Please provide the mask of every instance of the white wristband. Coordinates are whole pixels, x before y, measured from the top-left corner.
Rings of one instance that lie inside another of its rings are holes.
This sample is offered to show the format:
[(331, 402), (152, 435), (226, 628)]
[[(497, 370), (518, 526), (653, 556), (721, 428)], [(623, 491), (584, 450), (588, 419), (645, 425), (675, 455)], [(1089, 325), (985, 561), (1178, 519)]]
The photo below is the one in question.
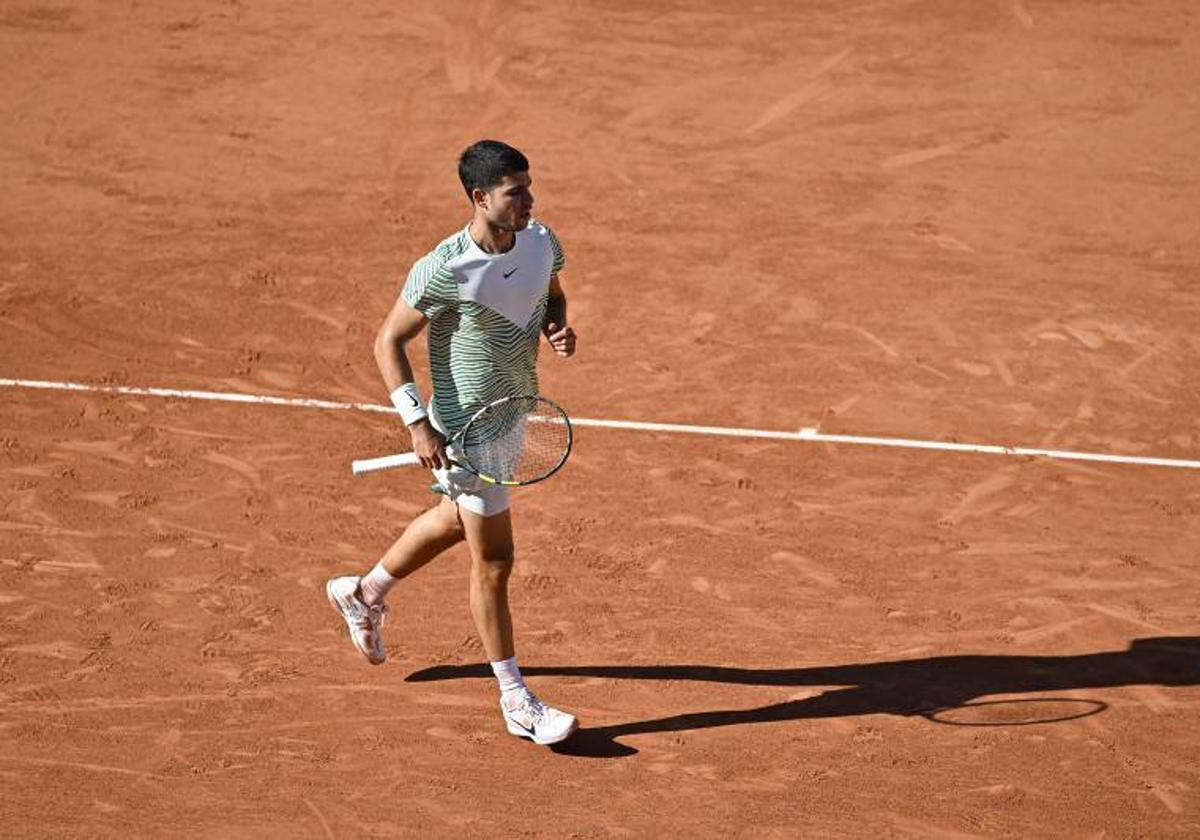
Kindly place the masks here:
[(428, 416), (419, 392), (415, 383), (410, 382), (402, 385), (393, 390), (390, 395), (391, 400), (406, 426), (410, 426)]

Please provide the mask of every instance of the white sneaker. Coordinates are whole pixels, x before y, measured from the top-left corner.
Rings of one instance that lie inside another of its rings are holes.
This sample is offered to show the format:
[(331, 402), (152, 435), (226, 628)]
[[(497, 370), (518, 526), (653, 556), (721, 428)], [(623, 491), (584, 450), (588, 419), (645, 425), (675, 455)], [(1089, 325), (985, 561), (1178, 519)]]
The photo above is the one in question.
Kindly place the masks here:
[(532, 692), (526, 690), (517, 694), (511, 702), (514, 707), (508, 708), (503, 697), (500, 703), (501, 710), (509, 733), (521, 737), (529, 738), (538, 745), (549, 745), (563, 741), (576, 731), (579, 723), (574, 716), (543, 704)]
[(356, 576), (345, 576), (331, 579), (327, 582), (326, 591), (329, 602), (346, 621), (352, 642), (371, 664), (378, 665), (385, 662), (386, 655), (380, 631), (388, 610), (387, 605), (379, 604), (368, 607), (362, 600), (359, 587), (360, 579)]

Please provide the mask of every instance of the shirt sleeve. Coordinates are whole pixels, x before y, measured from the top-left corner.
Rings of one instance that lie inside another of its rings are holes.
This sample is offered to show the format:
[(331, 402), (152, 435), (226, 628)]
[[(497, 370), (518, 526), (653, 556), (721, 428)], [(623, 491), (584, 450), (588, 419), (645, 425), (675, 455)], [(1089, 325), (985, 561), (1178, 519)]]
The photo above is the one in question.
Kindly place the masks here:
[(546, 228), (550, 243), (552, 252), (552, 256), (551, 277), (556, 276), (562, 269), (566, 263), (565, 253), (557, 237), (550, 228)]
[(405, 302), (422, 313), (426, 318), (433, 320), (457, 301), (457, 289), (454, 283), (452, 273), (442, 258), (435, 252), (422, 258), (415, 263), (410, 271), (402, 291), (402, 297)]

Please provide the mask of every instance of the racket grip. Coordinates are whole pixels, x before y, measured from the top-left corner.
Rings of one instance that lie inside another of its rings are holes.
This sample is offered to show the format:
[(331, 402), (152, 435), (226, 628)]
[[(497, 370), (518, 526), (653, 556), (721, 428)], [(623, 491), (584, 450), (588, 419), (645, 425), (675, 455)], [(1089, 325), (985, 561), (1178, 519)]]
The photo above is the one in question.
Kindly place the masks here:
[(352, 471), (355, 476), (366, 473), (395, 467), (420, 465), (420, 459), (414, 451), (395, 455), (379, 457), (370, 459), (356, 460), (352, 462)]

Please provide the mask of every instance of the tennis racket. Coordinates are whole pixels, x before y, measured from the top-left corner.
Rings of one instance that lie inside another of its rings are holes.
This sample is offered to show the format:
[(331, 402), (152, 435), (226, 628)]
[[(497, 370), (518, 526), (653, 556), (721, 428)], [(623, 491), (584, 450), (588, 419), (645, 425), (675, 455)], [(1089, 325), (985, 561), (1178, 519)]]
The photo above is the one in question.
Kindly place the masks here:
[[(473, 473), (486, 482), (504, 486), (522, 486), (542, 481), (557, 472), (567, 460), (573, 444), (573, 431), (567, 414), (558, 404), (542, 396), (518, 396), (503, 398), (488, 404), (471, 416), (466, 425), (447, 440), (447, 452), (453, 451), (452, 463)], [(395, 467), (420, 465), (420, 459), (413, 451), (396, 455), (353, 461), (352, 468), (354, 475)]]

